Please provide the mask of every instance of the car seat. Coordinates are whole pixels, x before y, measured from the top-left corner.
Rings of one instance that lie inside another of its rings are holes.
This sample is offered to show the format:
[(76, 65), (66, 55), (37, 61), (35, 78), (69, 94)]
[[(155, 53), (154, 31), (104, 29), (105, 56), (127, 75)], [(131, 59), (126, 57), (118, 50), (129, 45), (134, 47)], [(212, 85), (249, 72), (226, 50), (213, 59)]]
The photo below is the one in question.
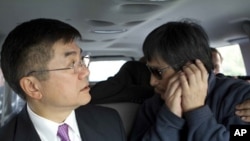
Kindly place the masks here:
[(102, 104), (98, 104), (98, 105), (111, 108), (115, 109), (119, 114), (122, 120), (125, 130), (127, 136), (129, 136), (132, 128), (132, 126), (134, 122), (135, 118), (137, 114), (137, 112), (141, 104), (129, 102), (122, 102), (118, 103), (112, 103)]

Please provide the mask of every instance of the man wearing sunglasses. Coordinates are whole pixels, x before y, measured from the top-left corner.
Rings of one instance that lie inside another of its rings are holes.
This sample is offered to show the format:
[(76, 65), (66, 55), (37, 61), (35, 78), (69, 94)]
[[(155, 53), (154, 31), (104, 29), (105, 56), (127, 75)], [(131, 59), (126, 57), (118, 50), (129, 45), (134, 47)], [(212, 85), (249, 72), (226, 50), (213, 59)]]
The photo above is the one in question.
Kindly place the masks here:
[(179, 21), (166, 23), (152, 31), (146, 38), (143, 45), (143, 52), (147, 61), (147, 65), (151, 73), (150, 83), (157, 94), (145, 101), (139, 112), (130, 138), (132, 141), (145, 140), (149, 140), (154, 141), (158, 140), (171, 141), (225, 141), (229, 140), (230, 134), (230, 125), (234, 124), (241, 125), (250, 125), (234, 114), (236, 105), (250, 98), (250, 85), (244, 81), (235, 79), (225, 78), (217, 78), (213, 72), (213, 64), (207, 35), (201, 26), (191, 21)]
[(1, 52), (1, 66), (3, 73), (5, 79), (12, 89), (22, 98), (26, 101), (26, 104), (21, 112), (16, 115), (6, 124), (0, 130), (0, 140), (3, 141), (90, 141), (125, 141), (125, 132), (120, 118), (118, 114), (115, 110), (91, 105), (87, 105), (91, 99), (88, 79), (89, 73), (88, 67), (90, 56), (84, 53), (77, 42), (82, 38), (80, 32), (69, 24), (53, 19), (45, 19), (41, 18), (25, 22), (19, 25), (10, 32), (3, 44)]

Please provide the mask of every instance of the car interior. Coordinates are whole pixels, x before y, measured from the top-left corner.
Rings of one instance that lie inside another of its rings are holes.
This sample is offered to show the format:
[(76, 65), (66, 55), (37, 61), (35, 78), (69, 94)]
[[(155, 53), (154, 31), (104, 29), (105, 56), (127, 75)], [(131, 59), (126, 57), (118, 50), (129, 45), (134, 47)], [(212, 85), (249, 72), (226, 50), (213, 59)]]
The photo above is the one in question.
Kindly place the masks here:
[[(51, 18), (60, 20), (70, 24), (79, 30), (82, 35), (83, 39), (79, 44), (82, 50), (91, 53), (91, 61), (89, 69), (91, 73), (89, 79), (91, 86), (94, 86), (97, 82), (103, 81), (116, 74), (121, 66), (126, 62), (132, 60), (138, 60), (143, 56), (142, 45), (145, 38), (153, 29), (167, 22), (188, 19), (194, 20), (204, 28), (208, 35), (211, 47), (217, 48), (221, 53), (224, 58), (225, 65), (223, 73), (236, 76), (246, 76), (250, 75), (250, 10), (250, 0), (156, 0), (44, 0), (40, 1), (28, 0), (1, 0), (0, 7), (0, 45), (2, 43), (10, 31), (17, 25), (25, 21), (37, 18)], [(1, 73), (0, 86), (0, 126), (4, 125), (9, 118), (21, 109), (24, 103), (11, 89), (5, 81)], [(99, 105), (113, 108), (118, 111), (122, 119), (127, 135), (130, 133), (136, 113), (141, 104), (134, 102), (115, 102), (113, 103), (100, 103)]]

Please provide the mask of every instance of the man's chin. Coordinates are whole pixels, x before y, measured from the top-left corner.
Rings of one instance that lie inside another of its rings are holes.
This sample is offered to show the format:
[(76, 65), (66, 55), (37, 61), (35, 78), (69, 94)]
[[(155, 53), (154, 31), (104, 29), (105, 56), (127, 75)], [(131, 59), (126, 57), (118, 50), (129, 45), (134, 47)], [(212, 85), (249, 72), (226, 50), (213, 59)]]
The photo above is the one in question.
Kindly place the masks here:
[(91, 93), (87, 93), (83, 94), (81, 98), (78, 99), (82, 99), (78, 102), (80, 102), (79, 105), (80, 106), (86, 105), (89, 104), (92, 98), (90, 94)]

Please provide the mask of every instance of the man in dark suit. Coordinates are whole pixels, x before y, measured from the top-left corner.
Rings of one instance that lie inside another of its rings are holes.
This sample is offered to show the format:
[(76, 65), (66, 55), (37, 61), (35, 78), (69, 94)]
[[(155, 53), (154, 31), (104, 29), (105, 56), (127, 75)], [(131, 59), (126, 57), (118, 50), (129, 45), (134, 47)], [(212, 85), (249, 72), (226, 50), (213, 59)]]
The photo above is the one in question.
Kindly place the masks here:
[(114, 110), (107, 108), (89, 105), (88, 104), (91, 99), (88, 78), (89, 74), (88, 65), (90, 56), (84, 53), (77, 44), (77, 40), (81, 38), (80, 33), (73, 27), (60, 21), (52, 19), (35, 19), (18, 25), (15, 29), (10, 32), (3, 44), (1, 52), (1, 66), (5, 80), (16, 93), (27, 102), (22, 111), (14, 117), (0, 129), (0, 141), (52, 141), (65, 140), (78, 141), (82, 140), (87, 141), (125, 141), (125, 135), (121, 120), (117, 112)]

